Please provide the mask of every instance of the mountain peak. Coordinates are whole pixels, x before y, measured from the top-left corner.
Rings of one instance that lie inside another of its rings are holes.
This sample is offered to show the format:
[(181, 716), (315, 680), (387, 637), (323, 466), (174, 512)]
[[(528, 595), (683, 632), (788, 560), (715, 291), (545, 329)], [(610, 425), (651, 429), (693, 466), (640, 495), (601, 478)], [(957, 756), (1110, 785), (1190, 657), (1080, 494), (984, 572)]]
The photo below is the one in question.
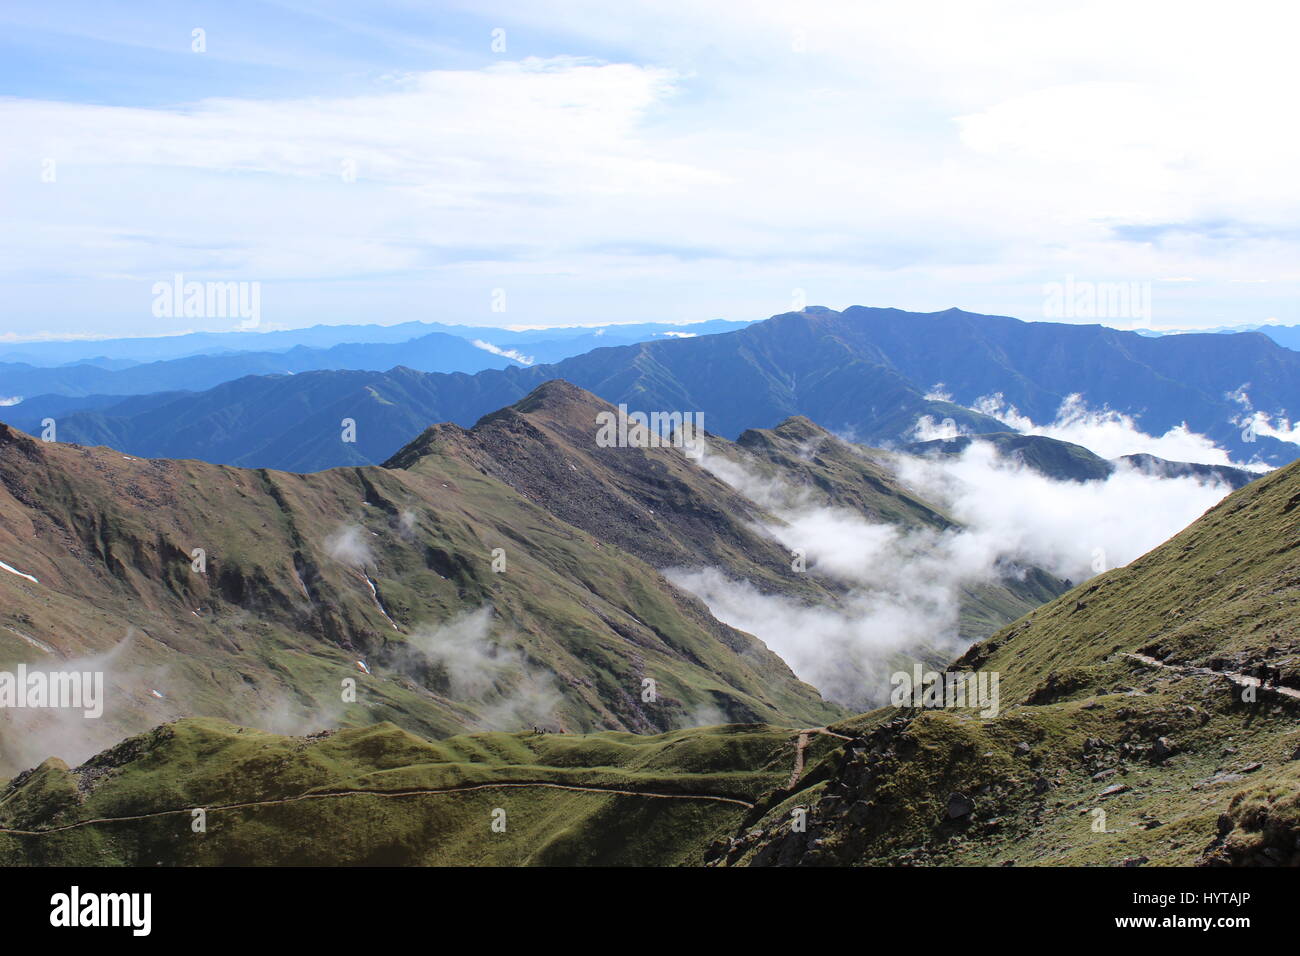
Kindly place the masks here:
[(521, 399), (503, 410), (512, 410), (526, 414), (571, 408), (575, 406), (603, 410), (611, 407), (608, 403), (588, 391), (565, 380), (556, 378), (543, 382)]
[(786, 419), (771, 429), (747, 429), (737, 440), (737, 444), (746, 447), (767, 442), (770, 435), (794, 442), (802, 442), (831, 436), (829, 431), (803, 415), (795, 415)]
[(804, 415), (793, 415), (776, 425), (775, 431), (787, 436), (804, 438), (813, 437), (820, 437), (831, 433), (827, 430)]
[(0, 422), (0, 447), (15, 446), (20, 449), (29, 457), (34, 456), (37, 451), (37, 441), (25, 433), (7, 424)]
[(561, 428), (575, 434), (589, 432), (594, 436), (597, 413), (613, 409), (609, 403), (582, 388), (562, 379), (551, 379), (539, 385), (515, 403), (485, 415), (476, 422), (471, 432), (478, 433), (497, 424), (514, 420), (522, 420), (531, 424)]
[(594, 435), (597, 413), (612, 408), (608, 403), (589, 392), (562, 379), (553, 379), (542, 383), (516, 402), (481, 417), (470, 430), (449, 422), (438, 423), (430, 426), (386, 461), (383, 467), (396, 468), (409, 468), (435, 448), (462, 443), (494, 427), (513, 422), (518, 423), (557, 425), (590, 429)]

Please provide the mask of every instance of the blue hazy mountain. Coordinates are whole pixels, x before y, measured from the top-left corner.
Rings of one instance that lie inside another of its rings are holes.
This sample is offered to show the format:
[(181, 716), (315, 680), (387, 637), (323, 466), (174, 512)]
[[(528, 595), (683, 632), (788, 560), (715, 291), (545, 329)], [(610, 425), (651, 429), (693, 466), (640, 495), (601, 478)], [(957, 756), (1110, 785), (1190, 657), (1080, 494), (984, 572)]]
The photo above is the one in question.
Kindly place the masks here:
[[(773, 317), (732, 332), (601, 348), (551, 364), (436, 375), (398, 366), (387, 371), (316, 371), (290, 376), (252, 376), (196, 393), (83, 410), (58, 419), (60, 440), (109, 445), (132, 454), (307, 471), (342, 465), (382, 462), (432, 422), (449, 421), (468, 426), (489, 412), (517, 401), (546, 379), (563, 379), (631, 409), (704, 412), (707, 430), (730, 438), (751, 427), (770, 427), (797, 414), (860, 441), (877, 445), (907, 442), (920, 415), (951, 419), (969, 433), (1006, 431), (1006, 424), (965, 407), (994, 392), (1038, 423), (1051, 421), (1068, 395), (1079, 393), (1089, 405), (1128, 413), (1148, 433), (1160, 434), (1184, 422), (1242, 460), (1257, 458), (1277, 465), (1297, 458), (1296, 446), (1262, 436), (1245, 443), (1231, 393), (1247, 384), (1256, 407), (1279, 413), (1300, 407), (1300, 356), (1258, 333), (1148, 337), (1098, 326), (1034, 323), (956, 310), (928, 314), (855, 306), (840, 312), (818, 307)], [(20, 427), (41, 411), (41, 399), (0, 410), (0, 417)], [(356, 443), (341, 441), (343, 418), (356, 421)], [(939, 383), (953, 401), (930, 398)]]
[(413, 340), (395, 343), (341, 344), (326, 348), (311, 348), (301, 345), (282, 351), (236, 352), (191, 356), (108, 369), (93, 360), (80, 364), (43, 368), (22, 364), (0, 365), (0, 393), (8, 396), (57, 395), (76, 397), (95, 395), (135, 395), (174, 390), (202, 391), (248, 375), (291, 374), (326, 369), (388, 369), (400, 364), (426, 372), (476, 371), (518, 364), (513, 359), (482, 349), (461, 338), (443, 333), (431, 333)]
[[(0, 399), (53, 395), (76, 397), (130, 395), (176, 390), (201, 391), (247, 375), (292, 374), (317, 370), (384, 370), (400, 365), (426, 372), (477, 372), (485, 369), (554, 362), (597, 348), (674, 337), (690, 337), (744, 327), (744, 322), (712, 321), (683, 327), (657, 324), (524, 331), (460, 326), (436, 326), (450, 331), (429, 331), (431, 323), (407, 323), (397, 326), (322, 326), (289, 332), (196, 334), (164, 338), (28, 344), (23, 351), (4, 352), (9, 361), (0, 360)], [(98, 354), (62, 362), (66, 355), (107, 350), (117, 355)], [(306, 344), (328, 342), (344, 336), (349, 340), (333, 344)]]
[(1142, 330), (1140, 334), (1153, 337), (1190, 334), (1233, 334), (1245, 332), (1258, 332), (1264, 334), (1281, 346), (1294, 350), (1300, 350), (1300, 325), (1281, 325), (1264, 323), (1234, 326), (1223, 326), (1199, 330)]
[(484, 341), (505, 350), (529, 349), (539, 362), (554, 361), (604, 345), (618, 345), (651, 340), (731, 331), (749, 324), (741, 321), (711, 320), (692, 324), (642, 323), (526, 329), (516, 329), (413, 321), (390, 325), (363, 324), (319, 325), (301, 329), (260, 332), (256, 331), (204, 332), (152, 337), (14, 343), (0, 346), (0, 363), (19, 363), (40, 367), (87, 364), (110, 368), (203, 355), (223, 355), (236, 352), (283, 352), (293, 348), (328, 349), (338, 345), (399, 344), (438, 333), (470, 341)]

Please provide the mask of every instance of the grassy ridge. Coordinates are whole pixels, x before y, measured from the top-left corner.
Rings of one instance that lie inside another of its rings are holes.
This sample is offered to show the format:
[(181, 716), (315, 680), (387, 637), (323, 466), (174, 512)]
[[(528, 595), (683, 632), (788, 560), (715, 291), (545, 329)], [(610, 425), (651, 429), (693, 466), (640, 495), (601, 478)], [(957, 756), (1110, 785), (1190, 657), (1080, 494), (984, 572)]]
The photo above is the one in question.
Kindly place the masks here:
[[(954, 667), (1000, 673), (1002, 713), (987, 721), (964, 711), (882, 710), (841, 723), (834, 729), (860, 736), (859, 745), (835, 754), (806, 777), (807, 788), (747, 825), (762, 834), (736, 833), (713, 862), (787, 864), (1299, 864), (1300, 692), (1300, 466), (1292, 465), (1238, 490), (1179, 535), (1133, 563), (1085, 583), (972, 648)], [(794, 802), (809, 807), (809, 830), (795, 834), (785, 817)], [(1250, 693), (1242, 685), (1265, 680)]]
[[(476, 734), (429, 742), (389, 724), (312, 738), (278, 737), (207, 720), (186, 720), (129, 740), (73, 771), (55, 759), (11, 782), (0, 796), (0, 828), (58, 830), (35, 835), (0, 833), (0, 863), (275, 863), (873, 865), (1272, 865), (1300, 863), (1300, 630), (1294, 612), (1300, 581), (1300, 466), (1292, 466), (1232, 495), (1190, 528), (1135, 563), (1084, 584), (977, 645), (954, 666), (1000, 672), (1001, 712), (987, 720), (968, 711), (885, 708), (841, 721), (809, 739), (802, 773), (791, 788), (798, 731), (753, 724), (678, 731), (654, 736), (609, 732), (582, 735)], [(207, 834), (191, 834), (189, 807), (211, 806)], [(492, 814), (505, 810), (506, 833), (491, 831)], [(154, 813), (143, 820), (89, 821)]]
[[(695, 601), (669, 585), (651, 565), (564, 521), (460, 456), (427, 457), (418, 468), (340, 469), (307, 476), (243, 470), (194, 462), (142, 461), (108, 450), (46, 445), (5, 428), (0, 436), (0, 558), (40, 581), (0, 574), (0, 667), (23, 661), (35, 666), (91, 656), (108, 672), (110, 707), (104, 719), (78, 727), (77, 752), (59, 754), (77, 761), (130, 733), (184, 716), (202, 714), (289, 732), (390, 720), (424, 736), (443, 737), (468, 729), (541, 725), (571, 731), (615, 728), (654, 732), (690, 724), (702, 712), (737, 721), (823, 722), (840, 714), (754, 638), (719, 624)], [(491, 662), (486, 685), (466, 694), (443, 665), (422, 662), (410, 639), (484, 605), (492, 608), (491, 629), (476, 651)], [(52, 753), (35, 733), (16, 732), (0, 738), (0, 773), (15, 773)], [(351, 562), (337, 555), (337, 535), (347, 529), (363, 558)], [(341, 702), (342, 680), (358, 681), (357, 703)], [(206, 550), (207, 573), (191, 571), (191, 549)], [(658, 684), (654, 705), (640, 699), (647, 677)], [(503, 548), (508, 570), (492, 571), (495, 548)], [(519, 710), (531, 695), (556, 703)]]
[[(387, 723), (308, 738), (280, 737), (201, 718), (170, 724), (125, 742), (75, 771), (52, 759), (0, 795), (0, 829), (44, 831), (39, 835), (0, 833), (0, 863), (206, 864), (563, 864), (586, 863), (661, 865), (695, 861), (698, 848), (738, 823), (750, 803), (788, 777), (794, 756), (792, 733), (761, 725), (705, 728), (648, 737), (613, 732), (582, 736), (485, 734), (428, 742)], [(192, 810), (207, 806), (207, 832), (194, 833)], [(505, 832), (492, 829), (496, 810), (505, 810)]]

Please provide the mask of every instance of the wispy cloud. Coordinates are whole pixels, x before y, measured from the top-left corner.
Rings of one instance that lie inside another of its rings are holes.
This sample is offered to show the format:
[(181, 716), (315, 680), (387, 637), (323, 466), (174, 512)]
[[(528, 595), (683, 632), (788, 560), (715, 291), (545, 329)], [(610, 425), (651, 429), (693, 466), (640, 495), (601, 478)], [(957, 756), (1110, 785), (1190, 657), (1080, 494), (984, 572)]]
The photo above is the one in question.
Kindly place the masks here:
[(562, 699), (559, 687), (551, 672), (533, 663), (494, 632), (494, 613), (491, 606), (485, 605), (477, 609), (465, 612), (439, 624), (417, 628), (409, 637), (404, 647), (397, 651), (394, 667), (418, 678), (432, 677), (435, 682), (445, 682), (447, 694), (453, 699), (470, 705), (478, 715), (482, 729), (517, 731), (536, 725), (552, 727), (555, 712)]
[(1161, 478), (1123, 467), (1102, 482), (1055, 481), (1015, 461), (1003, 460), (990, 443), (974, 442), (961, 455), (948, 459), (900, 458), (899, 477), (920, 496), (941, 506), (964, 526), (959, 530), (910, 529), (868, 520), (854, 511), (822, 504), (809, 489), (793, 487), (720, 456), (705, 455), (702, 465), (781, 519), (761, 528), (791, 551), (804, 553), (809, 573), (832, 579), (847, 590), (839, 606), (808, 606), (731, 579), (716, 568), (675, 568), (666, 572), (671, 581), (700, 597), (720, 620), (758, 636), (802, 677), (832, 698), (858, 708), (881, 704), (888, 692), (888, 677), (904, 654), (956, 655), (964, 646), (959, 627), (962, 602), (972, 590), (1022, 576), (1031, 565), (1076, 582), (1131, 561), (1182, 529), (1230, 491), (1226, 485), (1189, 478)]
[(504, 349), (482, 339), (473, 339), (472, 344), (476, 347), (496, 355), (508, 358), (526, 366), (534, 364), (534, 358), (526, 355), (515, 349)]
[(1270, 412), (1260, 409), (1255, 409), (1249, 395), (1249, 384), (1244, 384), (1229, 396), (1243, 407), (1243, 414), (1239, 416), (1235, 423), (1256, 435), (1263, 435), (1300, 446), (1300, 420), (1293, 421), (1285, 412)]
[[(1143, 432), (1132, 416), (1108, 408), (1094, 409), (1078, 393), (1069, 395), (1061, 404), (1053, 421), (1045, 424), (1036, 424), (1006, 401), (1000, 392), (979, 398), (973, 405), (974, 410), (1001, 420), (1023, 434), (1044, 436), (1082, 446), (1107, 459), (1144, 453), (1174, 461), (1219, 465), (1227, 465), (1256, 470), (1267, 470), (1268, 466), (1231, 461), (1229, 454), (1208, 437), (1193, 431), (1184, 422), (1157, 436)], [(950, 437), (929, 421), (918, 427), (933, 437)]]

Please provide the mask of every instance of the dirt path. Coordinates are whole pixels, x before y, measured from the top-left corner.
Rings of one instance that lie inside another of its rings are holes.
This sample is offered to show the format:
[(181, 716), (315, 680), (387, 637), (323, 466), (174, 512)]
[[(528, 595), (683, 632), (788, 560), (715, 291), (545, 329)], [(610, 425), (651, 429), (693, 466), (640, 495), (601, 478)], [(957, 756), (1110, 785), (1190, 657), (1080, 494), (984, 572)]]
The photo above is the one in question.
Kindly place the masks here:
[(801, 732), (798, 736), (796, 743), (796, 751), (794, 767), (788, 783), (786, 789), (791, 791), (796, 786), (804, 768), (804, 752), (811, 735), (807, 732)]
[(796, 786), (803, 772), (805, 761), (804, 752), (812, 736), (818, 734), (823, 734), (847, 741), (854, 738), (831, 731), (824, 727), (799, 730), (796, 742), (796, 750), (794, 766), (786, 789), (791, 790)]
[(1258, 678), (1237, 672), (1213, 670), (1209, 668), (1186, 665), (1167, 664), (1146, 655), (1135, 653), (1126, 653), (1125, 656), (1149, 666), (1174, 671), (1180, 674), (1228, 678), (1239, 687), (1252, 687), (1272, 692), (1295, 699), (1300, 700), (1300, 691), (1287, 687), (1273, 684), (1265, 685)]
[[(355, 790), (308, 794), (274, 800), (244, 802), (202, 808), (209, 812), (216, 812), (284, 805), (312, 800), (321, 800), (355, 796), (390, 798), (461, 793), (492, 789), (537, 787), (579, 792), (601, 793), (659, 799), (701, 800), (727, 803), (753, 810), (755, 804), (741, 799), (708, 794), (667, 793), (607, 787), (570, 785), (539, 781), (508, 781), (464, 785), (444, 788), (391, 791)], [(137, 821), (191, 813), (196, 807), (187, 807), (119, 817), (98, 818), (37, 830), (25, 830), (0, 827), (0, 834), (35, 836), (68, 831), (95, 825)], [(801, 778), (805, 764), (805, 751), (812, 737), (821, 734), (847, 741), (854, 738), (821, 727), (797, 731), (794, 765), (786, 789), (793, 789)]]
[[(446, 788), (393, 791), (355, 790), (302, 795), (274, 800), (245, 802), (202, 808), (207, 812), (214, 812), (284, 805), (312, 800), (321, 800), (355, 796), (390, 798), (461, 793), (490, 789), (538, 787), (570, 791), (646, 797), (656, 799), (702, 800), (727, 803), (753, 810), (754, 804), (740, 799), (709, 794), (685, 794), (632, 790), (609, 787), (569, 785), (537, 781), (526, 782), (500, 782), (469, 784)], [(25, 835), (34, 836), (67, 831), (93, 825), (145, 820), (173, 815), (190, 814), (196, 807), (187, 807), (119, 817), (99, 818), (37, 830), (0, 828), (0, 834)]]

